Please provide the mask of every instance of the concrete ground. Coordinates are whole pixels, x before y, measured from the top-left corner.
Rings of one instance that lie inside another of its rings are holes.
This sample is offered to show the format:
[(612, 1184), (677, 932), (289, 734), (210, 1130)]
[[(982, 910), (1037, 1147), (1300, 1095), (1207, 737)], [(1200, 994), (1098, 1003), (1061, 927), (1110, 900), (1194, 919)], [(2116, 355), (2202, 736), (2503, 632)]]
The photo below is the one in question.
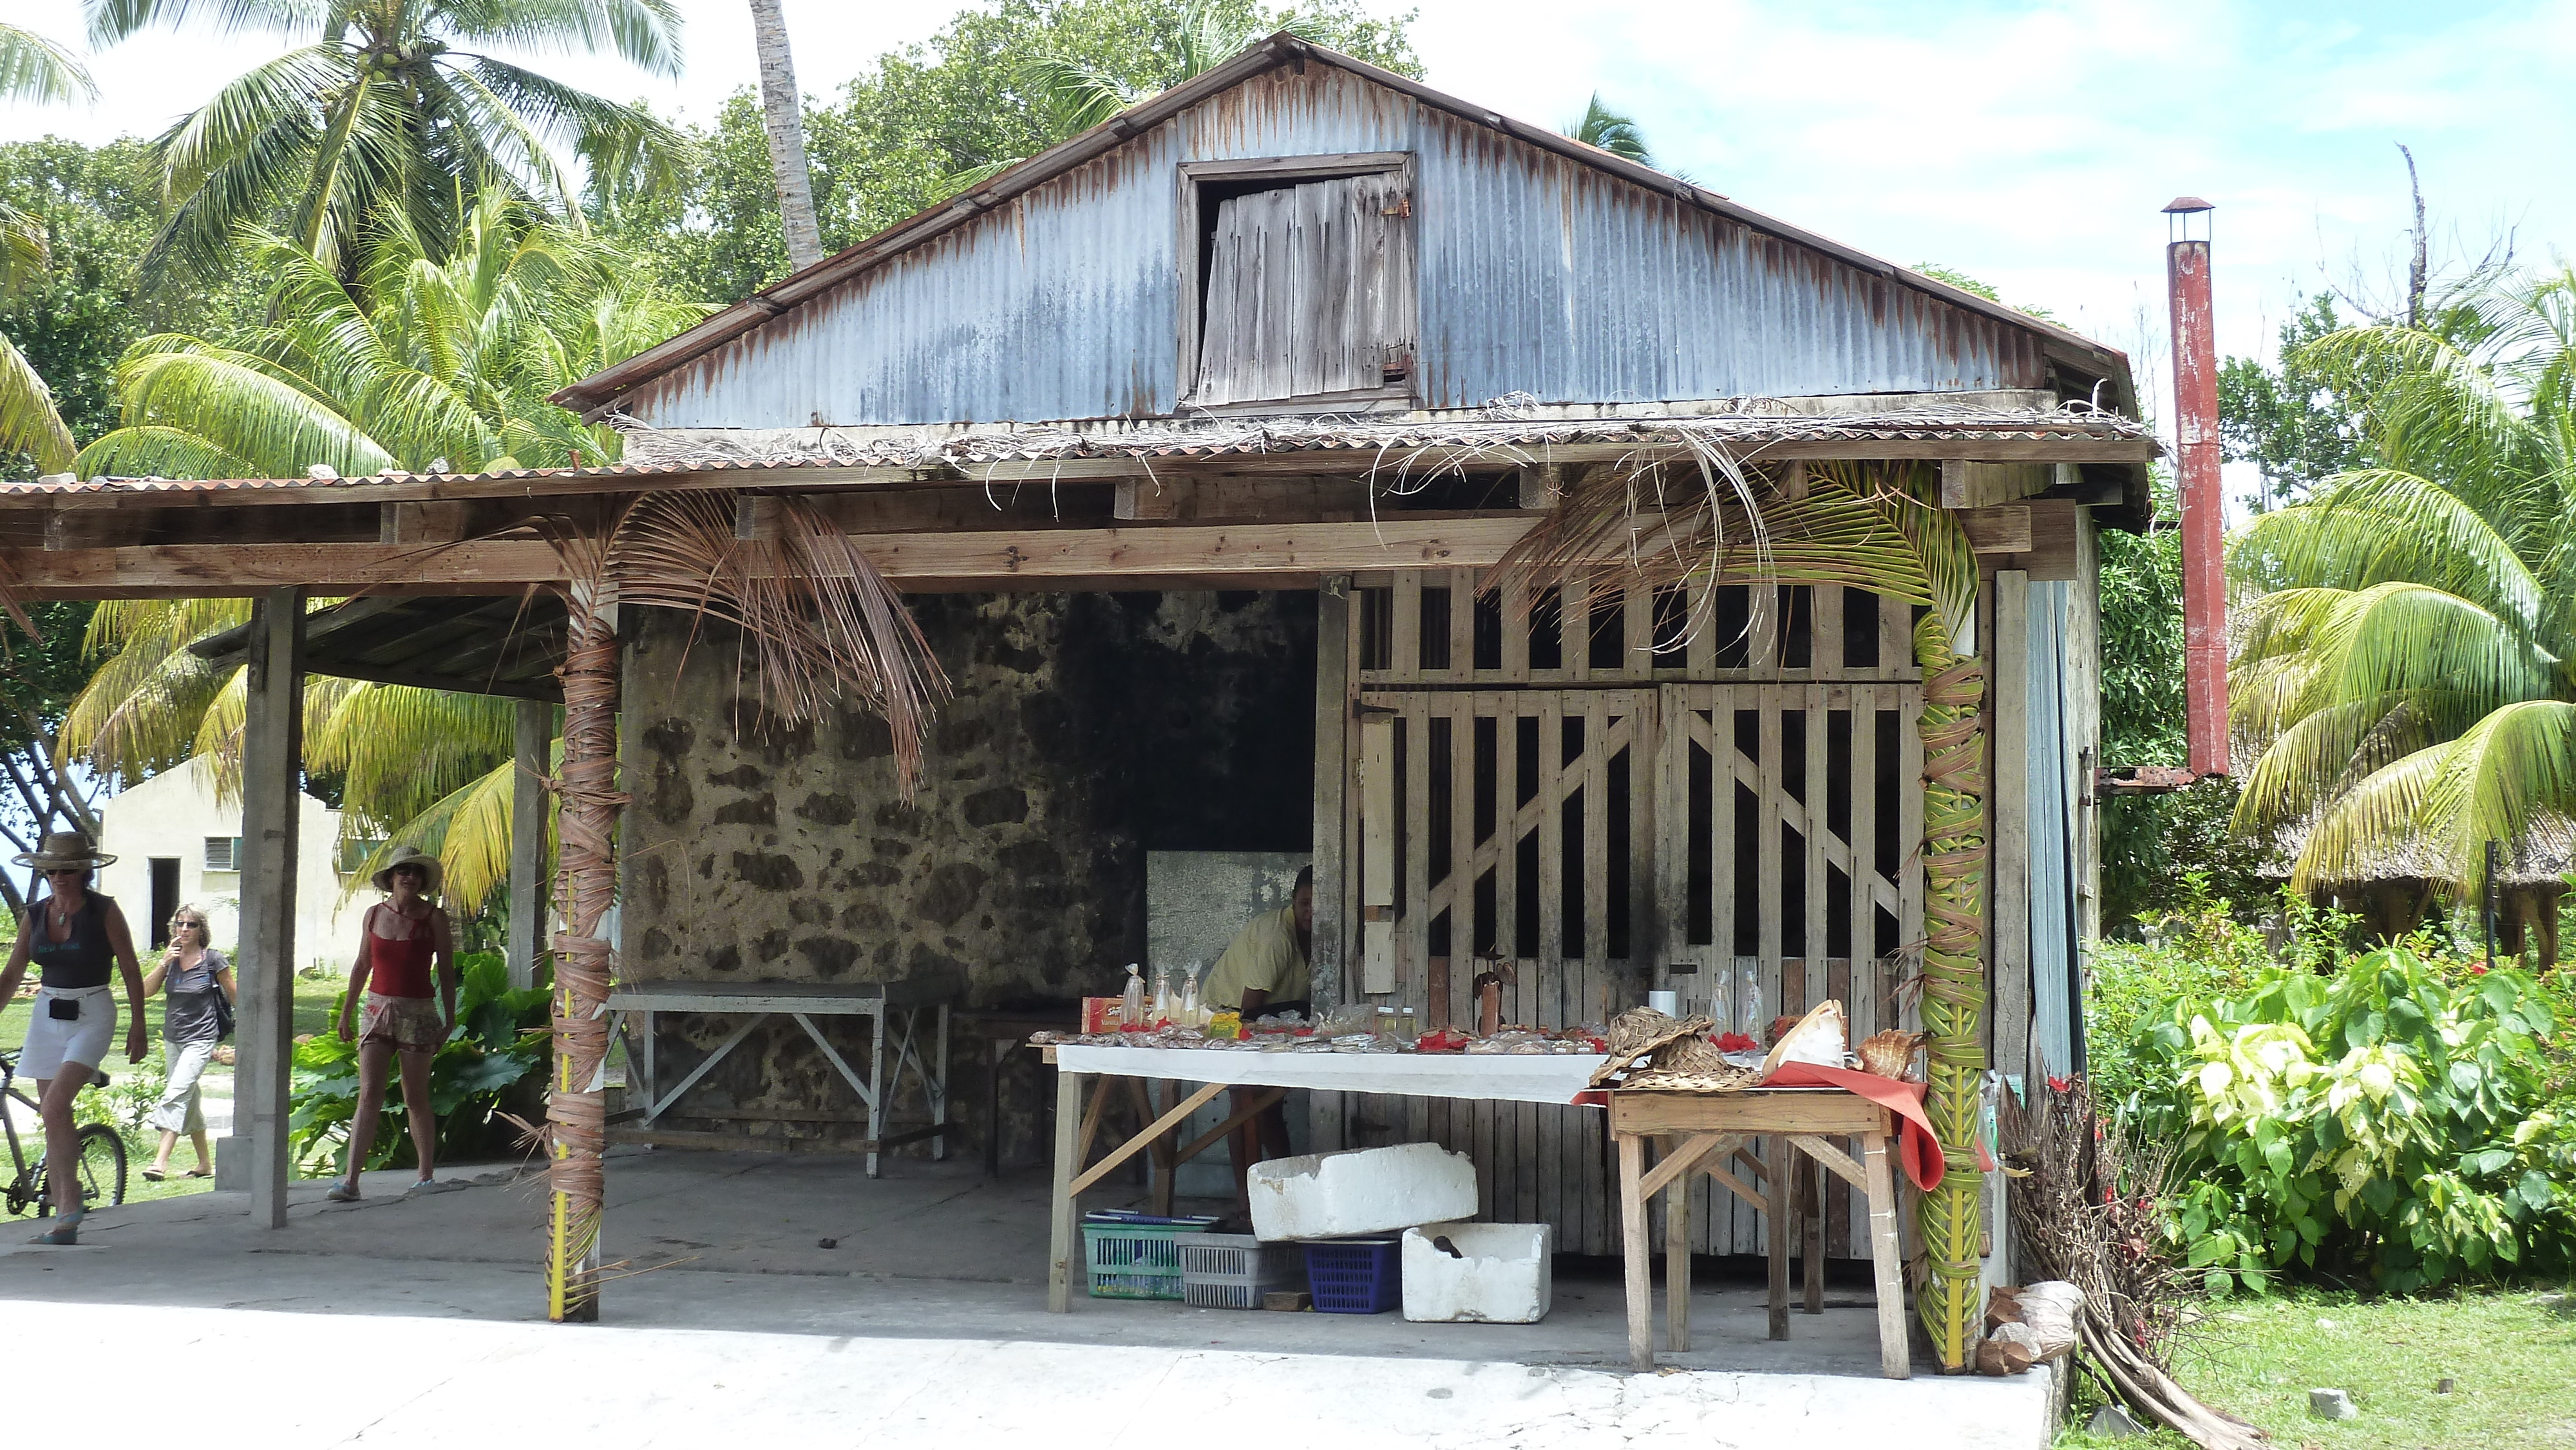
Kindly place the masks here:
[(1867, 1289), (1835, 1287), (1822, 1316), (1794, 1315), (1791, 1342), (1767, 1341), (1759, 1284), (1704, 1285), (1693, 1297), (1694, 1347), (1649, 1376), (1625, 1370), (1622, 1293), (1607, 1265), (1561, 1264), (1550, 1318), (1534, 1326), (1408, 1324), (1399, 1317), (1250, 1313), (1078, 1298), (1070, 1315), (1045, 1313), (1045, 1181), (1036, 1171), (985, 1181), (974, 1164), (898, 1161), (872, 1183), (853, 1159), (631, 1151), (610, 1163), (609, 1255), (620, 1265), (598, 1327), (552, 1327), (541, 1316), (542, 1180), (488, 1170), (451, 1192), (401, 1197), (407, 1173), (371, 1175), (361, 1204), (328, 1205), (320, 1183), (297, 1186), (286, 1230), (251, 1229), (241, 1194), (212, 1193), (92, 1213), (76, 1250), (24, 1246), (30, 1220), (0, 1225), (0, 1306), (43, 1362), (149, 1388), (149, 1401), (118, 1410), (116, 1395), (14, 1396), (13, 1429), (101, 1431), (109, 1422), (222, 1427), (215, 1442), (277, 1446), (450, 1442), (469, 1424), (497, 1445), (553, 1443), (584, 1433), (627, 1446), (979, 1445), (1018, 1433), (1069, 1446), (1575, 1446), (1628, 1444), (1804, 1450), (1903, 1443), (1909, 1450), (2036, 1450), (2048, 1442), (2046, 1377), (1880, 1379)]

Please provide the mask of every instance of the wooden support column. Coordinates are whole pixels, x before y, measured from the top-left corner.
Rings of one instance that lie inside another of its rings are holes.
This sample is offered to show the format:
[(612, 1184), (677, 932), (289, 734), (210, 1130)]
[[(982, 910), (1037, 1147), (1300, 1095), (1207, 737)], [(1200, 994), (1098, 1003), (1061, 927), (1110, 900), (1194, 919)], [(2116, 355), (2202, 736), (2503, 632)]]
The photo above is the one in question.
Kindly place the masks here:
[(272, 1229), (285, 1226), (291, 1163), (287, 1137), (293, 1032), (295, 888), (301, 796), (302, 650), (305, 604), (303, 589), (269, 589), (257, 600), (246, 668), (246, 708), (242, 754), (243, 817), (238, 981), (241, 991), (234, 1127), (222, 1158), (225, 1186), (249, 1189), (252, 1222)]
[(1995, 616), (1988, 656), (1992, 664), (1988, 678), (1993, 770), (1989, 799), (1993, 830), (1990, 872), (1991, 906), (1989, 915), (1991, 991), (1990, 1064), (2008, 1077), (2023, 1077), (2029, 1070), (2032, 991), (2030, 940), (2030, 808), (2028, 715), (2030, 589), (2025, 571), (2001, 570), (1994, 577)]
[(510, 915), (507, 924), (506, 956), (511, 985), (519, 990), (535, 986), (537, 960), (548, 910), (542, 868), (546, 822), (545, 778), (549, 771), (555, 708), (547, 702), (523, 699), (517, 702), (509, 884)]
[[(1345, 1001), (1344, 980), (1349, 924), (1347, 909), (1346, 794), (1348, 778), (1350, 623), (1352, 605), (1349, 576), (1326, 577), (1318, 594), (1312, 837), (1311, 1002), (1318, 1017)], [(1340, 1093), (1314, 1092), (1308, 1105), (1310, 1139), (1315, 1152), (1344, 1147), (1344, 1103)]]

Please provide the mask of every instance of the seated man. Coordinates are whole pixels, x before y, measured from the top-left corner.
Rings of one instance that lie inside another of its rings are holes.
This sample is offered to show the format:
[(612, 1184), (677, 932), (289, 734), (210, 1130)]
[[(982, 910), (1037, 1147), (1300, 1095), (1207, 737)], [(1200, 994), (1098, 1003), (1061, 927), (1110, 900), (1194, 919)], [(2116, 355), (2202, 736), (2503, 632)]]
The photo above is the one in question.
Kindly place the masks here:
[[(1261, 914), (1245, 925), (1211, 970), (1202, 992), (1201, 1001), (1213, 1010), (1238, 1009), (1246, 1023), (1265, 1013), (1309, 1010), (1311, 997), (1312, 867), (1297, 876), (1290, 906)], [(1233, 1132), (1230, 1147), (1238, 1204), (1248, 1204), (1248, 1170), (1253, 1162), (1289, 1155), (1290, 1147), (1285, 1113), (1276, 1102)], [(1230, 1117), (1268, 1088), (1246, 1087), (1230, 1090)]]

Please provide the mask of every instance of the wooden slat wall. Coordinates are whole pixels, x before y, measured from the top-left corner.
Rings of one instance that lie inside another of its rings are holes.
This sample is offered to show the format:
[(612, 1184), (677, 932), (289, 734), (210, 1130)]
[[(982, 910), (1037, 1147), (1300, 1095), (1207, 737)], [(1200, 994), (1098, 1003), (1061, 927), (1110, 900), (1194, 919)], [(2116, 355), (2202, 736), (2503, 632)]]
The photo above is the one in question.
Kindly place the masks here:
[(1204, 404), (1306, 397), (1380, 389), (1390, 361), (1408, 351), (1411, 314), (1410, 212), (1404, 176), (1392, 172), (1302, 183), (1228, 198), (1218, 204), (1195, 402)]
[[(1380, 591), (1370, 609), (1352, 609), (1353, 702), (1394, 729), (1400, 758), (1393, 991), (1374, 1002), (1416, 1008), (1424, 1026), (1472, 1022), (1478, 949), (1489, 946), (1511, 962), (1503, 1018), (1545, 1026), (1605, 1022), (1656, 986), (1677, 988), (1692, 1011), (1751, 972), (1768, 1019), (1834, 996), (1845, 1003), (1857, 1036), (1915, 1016), (1898, 1005), (1897, 969), (1920, 937), (1918, 686), (1906, 606), (1831, 589), (1799, 609), (1813, 625), (1803, 664), (1792, 669), (1782, 635), (1791, 610), (1765, 598), (1734, 668), (1705, 626), (1683, 649), (1651, 654), (1654, 601), (1635, 597), (1605, 606), (1621, 624), (1620, 664), (1591, 665), (1588, 613), (1570, 615), (1559, 669), (1534, 669), (1530, 636), (1506, 599), (1503, 632), (1478, 661), (1471, 571), (1412, 571), (1354, 581)], [(1597, 1112), (1524, 1105), (1354, 1098), (1345, 1119), (1349, 1146), (1435, 1140), (1474, 1159), (1487, 1220), (1554, 1223), (1565, 1251), (1606, 1255), (1619, 1249), (1605, 1134)], [(1704, 1183), (1694, 1188), (1702, 1252), (1759, 1253), (1765, 1232), (1760, 1214)], [(1844, 1185), (1826, 1180), (1827, 1252), (1863, 1256), (1868, 1226)], [(1875, 633), (1877, 663), (1845, 657), (1845, 610), (1858, 637)], [(1368, 617), (1385, 619), (1383, 659), (1358, 638)], [(1749, 839), (1738, 840), (1738, 785), (1755, 801)], [(1710, 784), (1708, 810), (1693, 816), (1693, 761)], [(1614, 838), (1608, 800), (1624, 784), (1625, 832)], [(1755, 890), (1739, 901), (1738, 861), (1751, 865)], [(1478, 900), (1490, 902), (1489, 941), (1478, 941)], [(1531, 896), (1531, 932), (1519, 932), (1522, 895)], [(1696, 838), (1707, 875), (1695, 881), (1690, 863)], [(1610, 868), (1624, 854), (1628, 876), (1623, 894)], [(1665, 606), (1703, 610), (1707, 600), (1691, 596)], [(1534, 735), (1534, 759), (1521, 757), (1523, 732)], [(1881, 958), (1881, 913), (1894, 951)]]

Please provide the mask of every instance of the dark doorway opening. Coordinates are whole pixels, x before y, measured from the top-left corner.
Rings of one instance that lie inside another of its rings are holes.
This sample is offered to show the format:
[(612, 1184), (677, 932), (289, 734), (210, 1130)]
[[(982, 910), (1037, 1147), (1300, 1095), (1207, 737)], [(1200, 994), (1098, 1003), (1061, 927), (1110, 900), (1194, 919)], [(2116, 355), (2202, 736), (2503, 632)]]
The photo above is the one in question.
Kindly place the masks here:
[(169, 922), (180, 906), (180, 860), (176, 858), (149, 858), (151, 906), (150, 945), (155, 952), (169, 945), (170, 933)]

